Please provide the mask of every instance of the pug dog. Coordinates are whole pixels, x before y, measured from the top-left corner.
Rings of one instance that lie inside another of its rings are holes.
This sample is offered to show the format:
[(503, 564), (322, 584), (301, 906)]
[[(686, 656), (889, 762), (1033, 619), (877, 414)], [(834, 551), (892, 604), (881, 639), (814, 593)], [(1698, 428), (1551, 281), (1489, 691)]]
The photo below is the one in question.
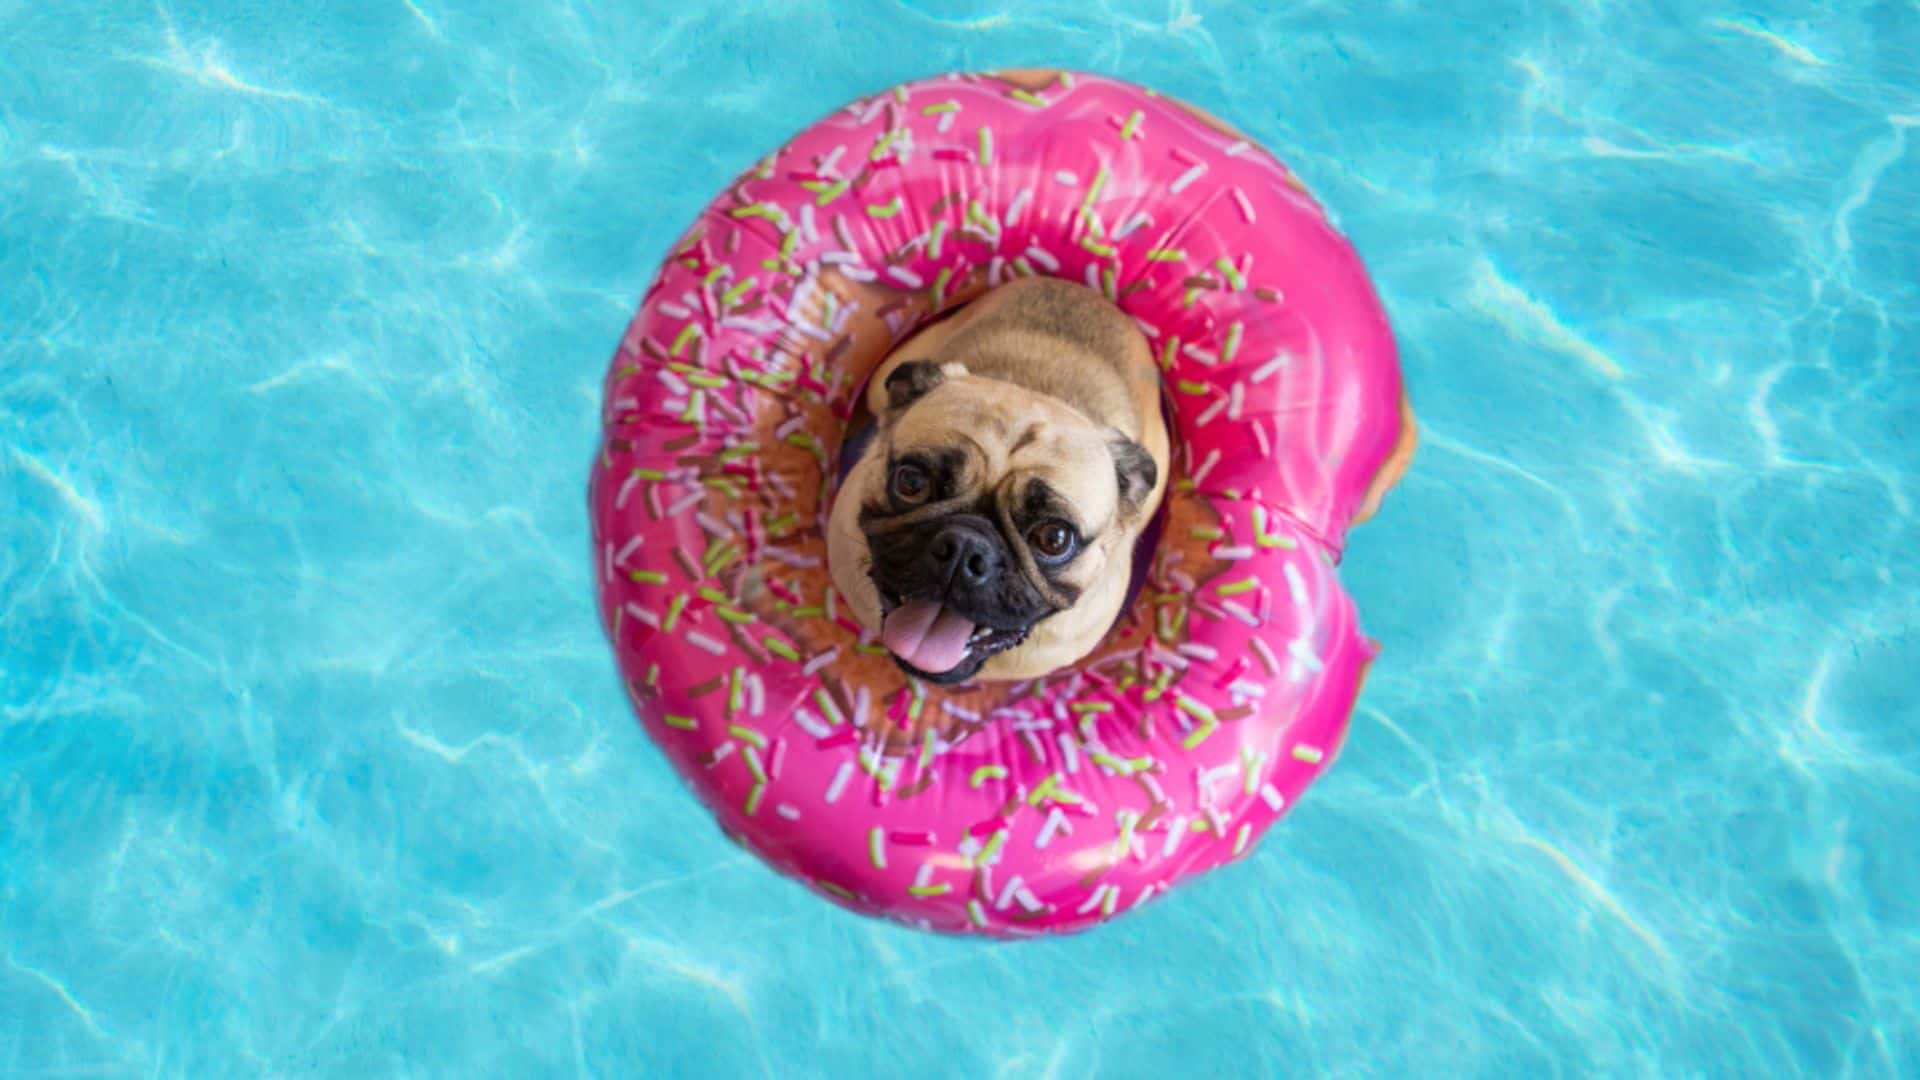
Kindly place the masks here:
[(875, 431), (842, 482), (829, 518), (829, 566), (835, 587), (906, 672), (935, 684), (1026, 679), (1056, 670), (1086, 657), (1110, 630), (1129, 591), (1135, 544), (1160, 504), (1168, 475), (1169, 437), (1161, 406), (1161, 381), (1143, 334), (1117, 307), (1089, 288), (1057, 279), (1027, 278), (1004, 284), (905, 341), (878, 368), (867, 390)]

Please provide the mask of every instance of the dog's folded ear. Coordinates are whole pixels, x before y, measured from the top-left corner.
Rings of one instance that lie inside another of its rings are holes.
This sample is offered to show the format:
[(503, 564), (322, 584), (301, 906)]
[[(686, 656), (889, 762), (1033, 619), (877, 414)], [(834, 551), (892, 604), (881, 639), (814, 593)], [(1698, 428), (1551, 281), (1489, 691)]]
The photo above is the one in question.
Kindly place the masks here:
[(1125, 517), (1130, 518), (1138, 514), (1158, 479), (1158, 466), (1144, 446), (1116, 430), (1112, 430), (1109, 446), (1114, 462), (1121, 506)]
[(957, 363), (940, 364), (929, 360), (911, 360), (898, 365), (888, 376), (885, 382), (889, 410), (902, 409), (938, 386), (948, 378), (967, 373), (965, 367)]

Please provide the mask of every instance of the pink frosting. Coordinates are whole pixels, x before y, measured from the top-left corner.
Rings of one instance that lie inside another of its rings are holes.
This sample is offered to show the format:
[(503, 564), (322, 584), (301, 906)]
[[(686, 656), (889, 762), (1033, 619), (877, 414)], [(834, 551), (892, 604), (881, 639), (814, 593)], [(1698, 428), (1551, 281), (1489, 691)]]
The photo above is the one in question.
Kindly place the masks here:
[[(619, 348), (606, 384), (605, 439), (590, 497), (603, 616), (643, 725), (734, 839), (841, 904), (936, 930), (1003, 934), (1081, 929), (1160, 894), (1177, 880), (1245, 855), (1338, 752), (1371, 648), (1333, 571), (1345, 530), (1402, 433), (1400, 377), (1389, 327), (1359, 259), (1289, 172), (1267, 153), (1161, 95), (1099, 76), (944, 76), (899, 87), (834, 112), (740, 177), (676, 245)], [(886, 351), (940, 310), (1014, 276), (1036, 272), (1101, 288), (1143, 327), (1164, 367), (1176, 437), (1166, 536), (1137, 604), (1093, 659), (1036, 685), (940, 689), (882, 675), (826, 589), (824, 525), (836, 451), (861, 382)]]

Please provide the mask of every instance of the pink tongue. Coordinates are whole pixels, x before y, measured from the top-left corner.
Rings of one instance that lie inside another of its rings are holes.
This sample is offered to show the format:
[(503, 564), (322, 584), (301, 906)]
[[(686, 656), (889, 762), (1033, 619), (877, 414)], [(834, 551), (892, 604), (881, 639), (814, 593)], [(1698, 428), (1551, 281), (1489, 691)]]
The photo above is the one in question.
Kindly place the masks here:
[(882, 641), (889, 650), (915, 667), (931, 674), (939, 674), (953, 669), (966, 658), (968, 641), (975, 629), (972, 622), (936, 601), (914, 600), (903, 604), (885, 617), (882, 629)]

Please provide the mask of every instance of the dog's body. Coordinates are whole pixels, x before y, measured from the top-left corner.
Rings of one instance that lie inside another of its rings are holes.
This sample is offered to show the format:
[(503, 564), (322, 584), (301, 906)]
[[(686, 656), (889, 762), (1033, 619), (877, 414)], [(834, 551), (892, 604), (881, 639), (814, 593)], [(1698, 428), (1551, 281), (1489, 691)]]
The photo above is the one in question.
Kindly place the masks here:
[(829, 562), (835, 587), (908, 671), (937, 683), (1022, 679), (1044, 674), (1084, 658), (1107, 633), (1128, 593), (1134, 544), (1160, 504), (1168, 472), (1169, 438), (1161, 410), (1161, 382), (1145, 339), (1125, 315), (1089, 288), (1036, 277), (1008, 283), (917, 334), (891, 353), (869, 384), (869, 404), (879, 429), (842, 484), (829, 521)]

